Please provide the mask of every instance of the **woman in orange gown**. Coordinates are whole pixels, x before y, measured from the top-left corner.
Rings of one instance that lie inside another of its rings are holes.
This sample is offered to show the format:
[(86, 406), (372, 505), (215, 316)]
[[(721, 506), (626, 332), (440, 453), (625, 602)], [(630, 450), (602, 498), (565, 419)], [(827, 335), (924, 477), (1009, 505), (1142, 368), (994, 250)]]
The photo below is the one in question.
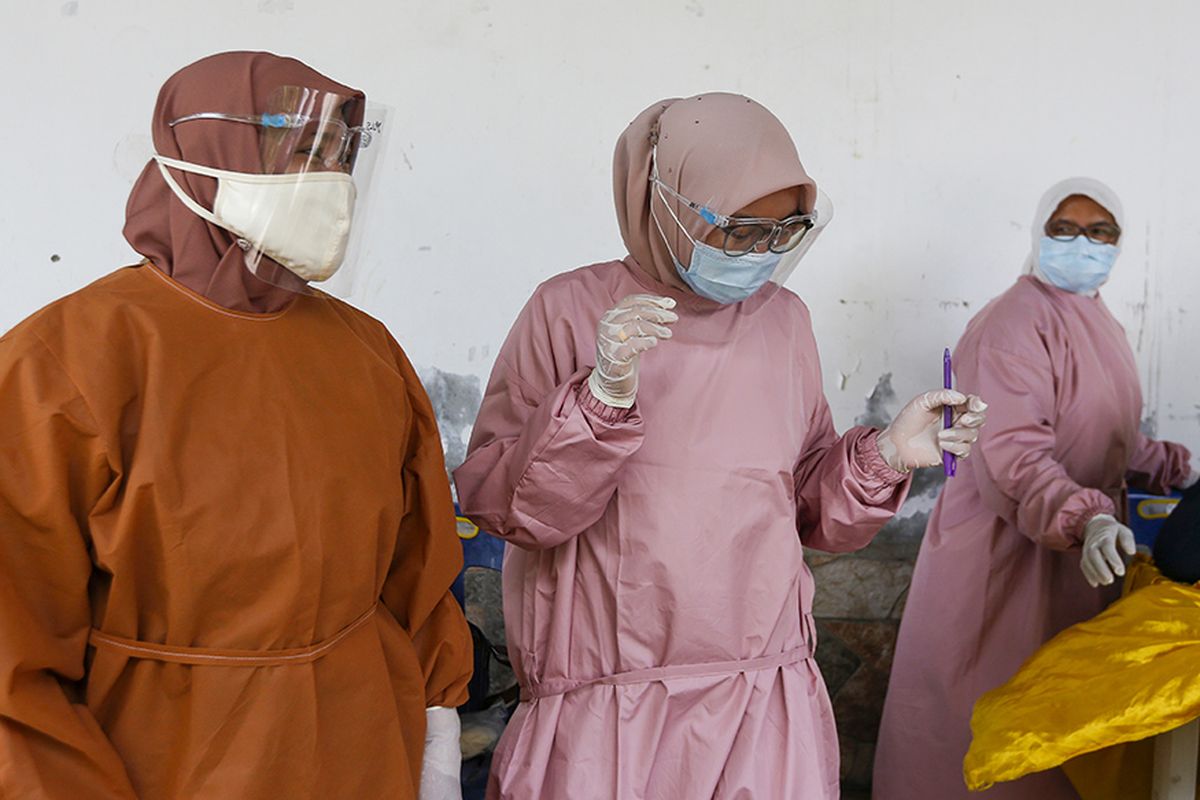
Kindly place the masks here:
[[(250, 272), (237, 236), (190, 211), (151, 162), (131, 192), (125, 236), (145, 259), (44, 308), (0, 339), (0, 795), (6, 798), (414, 798), (421, 780), (427, 710), (463, 703), (471, 669), (471, 643), (465, 620), (448, 590), (462, 560), (434, 414), (412, 366), (381, 323), (324, 294), (276, 285)], [(228, 53), (183, 69), (164, 86), (155, 114), (154, 139), (159, 156), (231, 171), (262, 173), (257, 127), (216, 119), (170, 125), (187, 114), (260, 112), (267, 94), (282, 85), (306, 86), (361, 102), (364, 96), (292, 60), (261, 53)], [(189, 196), (206, 209), (220, 204), (212, 178), (175, 174)]]

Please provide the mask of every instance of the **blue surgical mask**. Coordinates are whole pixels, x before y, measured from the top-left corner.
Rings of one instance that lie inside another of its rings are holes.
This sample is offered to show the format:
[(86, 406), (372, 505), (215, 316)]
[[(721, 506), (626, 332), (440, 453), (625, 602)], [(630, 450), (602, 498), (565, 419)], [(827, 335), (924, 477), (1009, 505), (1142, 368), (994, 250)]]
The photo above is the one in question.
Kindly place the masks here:
[(1097, 291), (1108, 279), (1120, 249), (1115, 245), (1095, 243), (1084, 236), (1078, 236), (1071, 240), (1063, 241), (1046, 236), (1041, 239), (1039, 247), (1039, 265), (1043, 274), (1053, 285), (1066, 291), (1078, 294), (1091, 294)]
[(767, 283), (779, 265), (782, 255), (770, 252), (753, 252), (740, 256), (729, 256), (721, 250), (700, 242), (695, 241), (689, 267), (685, 270), (679, 260), (675, 260), (676, 269), (685, 283), (698, 295), (722, 304), (733, 304), (749, 298)]

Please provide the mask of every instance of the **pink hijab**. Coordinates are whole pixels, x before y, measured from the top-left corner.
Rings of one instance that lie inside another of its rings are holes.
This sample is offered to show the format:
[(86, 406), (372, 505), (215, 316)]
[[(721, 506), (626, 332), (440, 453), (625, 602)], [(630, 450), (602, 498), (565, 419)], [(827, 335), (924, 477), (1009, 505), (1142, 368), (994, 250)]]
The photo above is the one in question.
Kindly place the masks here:
[[(691, 200), (728, 215), (771, 193), (797, 186), (805, 187), (806, 210), (811, 210), (816, 194), (816, 185), (801, 165), (794, 143), (781, 122), (763, 106), (744, 96), (726, 93), (708, 93), (685, 99), (668, 99), (649, 106), (627, 128), (618, 141), (614, 157), (614, 192), (619, 226), (628, 252), (652, 279), (677, 289), (687, 289), (674, 267), (671, 251), (687, 266), (693, 249), (650, 182), (652, 142), (657, 141), (659, 177), (669, 186)], [(665, 192), (672, 209), (694, 238), (701, 241), (713, 227)], [(671, 246), (669, 251), (651, 213), (652, 209)]]
[[(267, 53), (231, 52), (210, 56), (180, 70), (166, 82), (159, 93), (152, 124), (154, 146), (159, 155), (226, 170), (255, 173), (262, 172), (258, 130), (254, 126), (218, 121), (198, 121), (170, 128), (170, 121), (196, 112), (263, 113), (268, 96), (279, 86), (295, 85), (362, 98), (363, 93), (328, 79), (297, 60)], [(244, 253), (235, 243), (236, 236), (196, 216), (169, 190), (154, 160), (141, 173), (128, 199), (124, 235), (134, 250), (176, 281), (228, 309), (254, 313), (273, 313), (287, 306), (305, 284), (282, 267), (270, 261), (275, 273), (274, 282), (292, 288), (283, 288), (255, 277), (244, 265)], [(174, 172), (182, 187), (205, 208), (213, 208), (217, 180), (188, 173)]]

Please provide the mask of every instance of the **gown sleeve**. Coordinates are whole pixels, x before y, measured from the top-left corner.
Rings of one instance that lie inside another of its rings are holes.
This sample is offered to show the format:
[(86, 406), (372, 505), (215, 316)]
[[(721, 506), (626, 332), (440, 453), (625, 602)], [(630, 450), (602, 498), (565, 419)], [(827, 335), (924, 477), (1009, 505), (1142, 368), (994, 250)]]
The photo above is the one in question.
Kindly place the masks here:
[(803, 453), (794, 472), (797, 507), (797, 525), (802, 543), (806, 546), (829, 552), (849, 552), (866, 546), (886, 522), (892, 518), (904, 502), (912, 477), (894, 470), (884, 461), (877, 444), (878, 430), (865, 427), (855, 427), (839, 438), (834, 427), (828, 403), (818, 384), (815, 410)]
[(586, 384), (591, 367), (577, 367), (571, 341), (556, 343), (550, 322), (553, 317), (540, 296), (536, 294), (520, 315), (499, 354), (473, 432), (466, 462), (454, 473), (462, 510), (484, 529), (517, 546), (532, 550), (556, 547), (584, 531), (601, 517), (616, 489), (618, 472), (643, 442), (643, 422), (637, 409), (615, 409), (594, 398)]
[(1136, 449), (1130, 460), (1128, 479), (1130, 483), (1151, 492), (1162, 495), (1168, 494), (1173, 487), (1181, 487), (1191, 475), (1191, 453), (1183, 446), (1175, 443), (1155, 440), (1139, 433)]
[(102, 433), (86, 402), (53, 352), (28, 329), (0, 339), (0, 696), (0, 797), (18, 799), (136, 798), (122, 760), (83, 700), (87, 642), (92, 619), (88, 588), (93, 566), (89, 550), (88, 515), (115, 491), (116, 477)]
[(393, 561), (382, 591), (382, 601), (412, 639), (424, 677), (426, 707), (457, 707), (467, 701), (467, 688), (473, 669), (473, 643), (464, 615), (450, 589), (462, 566), (462, 555), (439, 433), (432, 406), (416, 373), (404, 353), (393, 343), (394, 355), (406, 383), (412, 418), (403, 470), (405, 506)]
[(971, 389), (989, 402), (988, 420), (976, 448), (977, 474), (984, 503), (1000, 516), (1014, 522), (1023, 534), (1039, 544), (1058, 550), (1066, 550), (1082, 542), (1085, 525), (1096, 514), (1116, 514), (1115, 502), (1102, 491), (1077, 484), (1055, 458), (1055, 433), (1053, 427), (1056, 383), (1048, 356), (1044, 362), (981, 344), (977, 354), (978, 386)]

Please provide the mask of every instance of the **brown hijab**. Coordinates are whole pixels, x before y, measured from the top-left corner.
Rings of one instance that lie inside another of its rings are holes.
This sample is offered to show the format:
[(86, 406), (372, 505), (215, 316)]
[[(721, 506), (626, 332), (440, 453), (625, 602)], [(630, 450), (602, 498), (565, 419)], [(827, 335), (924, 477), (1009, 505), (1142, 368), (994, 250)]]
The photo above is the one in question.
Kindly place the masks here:
[[(671, 250), (687, 266), (693, 253), (691, 243), (680, 230), (650, 181), (652, 142), (657, 138), (659, 178), (682, 195), (727, 215), (777, 191), (797, 186), (805, 187), (806, 210), (811, 210), (817, 187), (800, 162), (793, 141), (781, 122), (763, 106), (744, 96), (725, 93), (708, 93), (685, 99), (669, 99), (651, 105), (633, 121), (619, 139), (614, 158), (614, 192), (620, 230), (629, 253), (650, 277), (671, 287), (687, 290), (672, 261)], [(666, 192), (668, 204), (695, 240), (702, 240), (713, 227)], [(652, 208), (671, 246), (669, 251), (651, 215)]]
[[(196, 112), (263, 113), (268, 96), (279, 86), (295, 85), (362, 98), (363, 93), (328, 79), (297, 60), (267, 53), (229, 52), (208, 57), (182, 69), (166, 81), (159, 94), (152, 123), (154, 146), (160, 155), (225, 170), (254, 173), (263, 172), (257, 127), (229, 122), (202, 120), (170, 128), (170, 121)], [(169, 189), (153, 160), (144, 169), (128, 198), (124, 234), (133, 249), (174, 280), (224, 307), (242, 312), (271, 313), (286, 307), (305, 284), (282, 267), (269, 261), (273, 282), (292, 288), (282, 288), (257, 278), (245, 267), (243, 251), (235, 244), (236, 236), (191, 213)], [(212, 208), (218, 184), (215, 179), (177, 171), (173, 173), (185, 191), (207, 208)]]

